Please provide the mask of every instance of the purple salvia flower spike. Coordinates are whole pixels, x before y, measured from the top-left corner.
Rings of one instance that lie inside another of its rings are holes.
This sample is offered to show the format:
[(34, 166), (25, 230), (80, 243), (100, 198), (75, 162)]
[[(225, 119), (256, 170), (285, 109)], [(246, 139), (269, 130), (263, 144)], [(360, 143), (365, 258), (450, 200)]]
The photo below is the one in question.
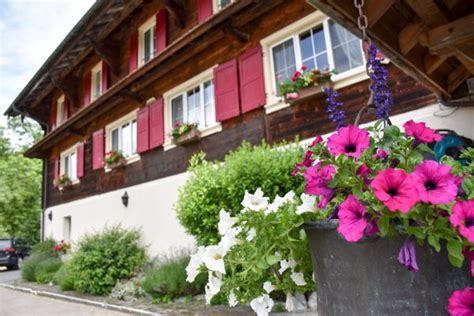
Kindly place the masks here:
[(391, 108), (393, 104), (393, 99), (392, 94), (389, 89), (387, 84), (388, 76), (388, 70), (381, 65), (381, 58), (377, 58), (377, 48), (374, 44), (370, 44), (368, 51), (369, 56), (368, 63), (372, 84), (370, 88), (374, 94), (374, 103), (376, 107), (376, 115), (378, 119), (386, 119), (389, 117)]
[(327, 96), (326, 100), (327, 106), (327, 110), (330, 121), (337, 123), (337, 129), (345, 126), (345, 113), (343, 109), (343, 103), (337, 100), (339, 95), (336, 91), (331, 88), (325, 88), (324, 91)]

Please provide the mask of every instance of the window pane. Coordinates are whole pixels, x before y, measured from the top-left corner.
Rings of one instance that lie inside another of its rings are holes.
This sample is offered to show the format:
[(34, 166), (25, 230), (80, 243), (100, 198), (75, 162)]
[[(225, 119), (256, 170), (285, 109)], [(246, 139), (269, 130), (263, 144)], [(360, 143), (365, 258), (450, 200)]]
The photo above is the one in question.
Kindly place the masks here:
[(322, 53), (326, 51), (326, 45), (324, 36), (324, 32), (322, 28), (318, 28), (320, 29), (313, 29), (313, 41), (316, 54), (318, 54)]
[(137, 151), (137, 125), (136, 120), (133, 120), (132, 123), (131, 133), (131, 137), (132, 147), (131, 145), (132, 154), (135, 154)]
[(69, 156), (66, 156), (64, 160), (64, 174), (68, 176), (70, 176)]
[(150, 60), (150, 52), (152, 48), (151, 45), (152, 34), (151, 33), (151, 28), (144, 33), (144, 55), (143, 59), (145, 63), (146, 62)]
[(223, 8), (230, 4), (233, 1), (231, 0), (220, 0), (219, 3), (220, 8)]
[(360, 40), (356, 39), (357, 40), (353, 40), (348, 43), (350, 60), (351, 64), (351, 68), (354, 68), (363, 64), (363, 59)]
[(284, 81), (291, 78), (296, 70), (296, 61), (294, 51), (294, 46), (293, 41), (294, 40), (290, 39), (276, 46), (272, 49), (275, 75), (275, 79), (277, 83)]
[(310, 59), (304, 60), (303, 59), (302, 64), (306, 66), (307, 67), (309, 68), (307, 69), (312, 69), (316, 68), (315, 64), (314, 59), (313, 57), (308, 58)]
[(340, 26), (332, 21), (329, 21), (330, 30), (330, 34), (333, 47), (334, 47), (341, 44), (346, 41), (345, 36), (345, 29)]
[(123, 125), (121, 129), (122, 143), (122, 147), (121, 149), (126, 157), (131, 155), (131, 131), (130, 124), (126, 123), (128, 124)]
[(201, 123), (200, 120), (200, 88), (198, 87), (194, 89), (187, 92), (187, 122), (190, 123)]
[(326, 53), (319, 55), (316, 57), (317, 67), (322, 70), (325, 69), (329, 69), (329, 65), (328, 60), (327, 53)]
[(317, 61), (317, 57), (322, 54), (326, 54), (326, 48), (323, 29), (321, 27), (317, 27), (300, 35), (300, 48), (301, 52), (302, 62), (305, 65), (310, 69), (317, 68), (323, 69), (327, 64), (320, 65)]
[(112, 138), (112, 150), (116, 151), (119, 150), (119, 129), (114, 129), (111, 134)]
[(100, 69), (98, 72), (97, 70), (95, 81), (95, 96), (97, 97), (101, 95), (101, 88), (102, 72)]
[(345, 46), (339, 46), (333, 50), (334, 52), (334, 57), (335, 61), (336, 69), (338, 73), (341, 73), (350, 69), (349, 61), (347, 52), (344, 49)]
[(172, 108), (172, 124), (174, 125), (177, 123), (183, 123), (184, 118), (183, 117), (183, 96), (181, 95), (172, 100), (171, 102)]
[(211, 80), (205, 83), (204, 84), (204, 96), (205, 110), (204, 108), (205, 116), (205, 126), (209, 126), (215, 123), (215, 111), (214, 92), (214, 88), (213, 81)]
[(71, 179), (76, 179), (77, 177), (77, 160), (76, 153), (72, 153), (69, 160), (70, 162), (70, 173), (69, 175)]
[(312, 44), (311, 33), (310, 31), (309, 31), (301, 35), (300, 36), (300, 44), (301, 54), (302, 60), (305, 60), (309, 58), (313, 57), (314, 53)]
[(64, 101), (59, 101), (57, 105), (57, 124), (61, 124), (63, 123), (64, 115)]
[(332, 41), (334, 57), (335, 66), (337, 72), (341, 73), (359, 66), (363, 65), (363, 57), (361, 47), (361, 41), (356, 37), (345, 29), (339, 25), (332, 21), (329, 21), (330, 29), (330, 33)]

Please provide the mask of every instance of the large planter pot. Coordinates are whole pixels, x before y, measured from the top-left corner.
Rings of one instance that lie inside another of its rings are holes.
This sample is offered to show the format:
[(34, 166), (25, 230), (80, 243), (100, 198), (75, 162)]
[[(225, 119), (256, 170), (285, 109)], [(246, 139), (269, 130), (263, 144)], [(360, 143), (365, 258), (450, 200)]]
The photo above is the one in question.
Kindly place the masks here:
[(410, 272), (398, 262), (397, 257), (406, 237), (400, 236), (393, 239), (385, 238), (366, 238), (357, 243), (350, 243), (344, 240), (337, 232), (337, 219), (329, 222), (315, 222), (305, 223), (305, 229), (309, 238), (318, 297), (318, 316), (377, 315), (432, 316), (447, 315), (446, 307), (449, 298), (454, 290), (464, 288), (472, 283), (467, 263), (461, 269), (455, 268), (449, 263), (447, 254), (443, 246), (443, 251), (436, 253), (430, 246), (416, 247), (417, 260), (420, 272)]

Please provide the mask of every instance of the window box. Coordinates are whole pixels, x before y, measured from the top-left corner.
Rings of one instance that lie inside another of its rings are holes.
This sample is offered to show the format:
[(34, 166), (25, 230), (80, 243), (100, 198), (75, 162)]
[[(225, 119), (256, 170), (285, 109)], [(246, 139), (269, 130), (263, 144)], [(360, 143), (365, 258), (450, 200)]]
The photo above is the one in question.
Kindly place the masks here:
[(105, 169), (110, 169), (110, 170), (122, 167), (126, 165), (127, 165), (127, 160), (123, 153), (120, 151), (115, 151), (113, 150), (108, 152), (104, 158), (104, 161)]
[(292, 97), (288, 95), (292, 95), (290, 93), (284, 96), (285, 102), (286, 103), (288, 103), (292, 105), (300, 103), (309, 99), (318, 94), (322, 92), (322, 88), (319, 86), (310, 86), (312, 87), (304, 88), (295, 93), (298, 96)]
[(174, 143), (177, 144), (184, 145), (192, 143), (197, 141), (200, 140), (201, 136), (201, 132), (196, 128), (192, 128), (192, 129), (177, 137), (174, 137)]
[[(106, 155), (104, 158), (104, 166), (106, 170), (108, 170), (126, 165), (131, 162), (139, 160), (139, 156), (137, 152), (137, 110), (134, 110), (125, 116), (106, 126), (106, 138), (105, 149)], [(109, 160), (111, 153), (115, 153), (114, 157)], [(121, 157), (123, 161), (119, 163)]]
[(73, 184), (72, 180), (66, 175), (64, 174), (59, 177), (59, 178), (55, 183), (60, 191), (64, 190), (64, 188), (74, 185)]

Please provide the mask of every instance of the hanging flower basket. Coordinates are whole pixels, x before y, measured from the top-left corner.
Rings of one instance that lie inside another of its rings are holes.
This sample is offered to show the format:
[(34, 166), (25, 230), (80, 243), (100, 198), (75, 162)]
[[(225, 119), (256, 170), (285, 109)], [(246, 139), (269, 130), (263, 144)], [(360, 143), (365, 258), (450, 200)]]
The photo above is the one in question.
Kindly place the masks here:
[(326, 222), (318, 222), (306, 223), (305, 228), (310, 242), (315, 280), (318, 290), (318, 315), (445, 315), (447, 302), (453, 291), (468, 286), (470, 282), (468, 264), (464, 264), (462, 269), (455, 268), (450, 264), (445, 248), (439, 253), (427, 245), (423, 246), (413, 245), (416, 249), (416, 255), (419, 271), (411, 272), (397, 262), (397, 256), (406, 238), (400, 235), (395, 238), (366, 237), (354, 244), (349, 243), (340, 236), (336, 230), (338, 226), (337, 220)]
[(201, 134), (198, 128), (197, 124), (193, 123), (194, 124), (182, 124), (176, 123), (171, 135), (173, 138), (174, 143), (177, 144), (183, 145), (192, 143), (197, 141), (201, 139)]
[(124, 166), (128, 163), (127, 162), (125, 157), (121, 151), (109, 151), (104, 158), (104, 162), (105, 168), (110, 169), (114, 169), (119, 168)]

